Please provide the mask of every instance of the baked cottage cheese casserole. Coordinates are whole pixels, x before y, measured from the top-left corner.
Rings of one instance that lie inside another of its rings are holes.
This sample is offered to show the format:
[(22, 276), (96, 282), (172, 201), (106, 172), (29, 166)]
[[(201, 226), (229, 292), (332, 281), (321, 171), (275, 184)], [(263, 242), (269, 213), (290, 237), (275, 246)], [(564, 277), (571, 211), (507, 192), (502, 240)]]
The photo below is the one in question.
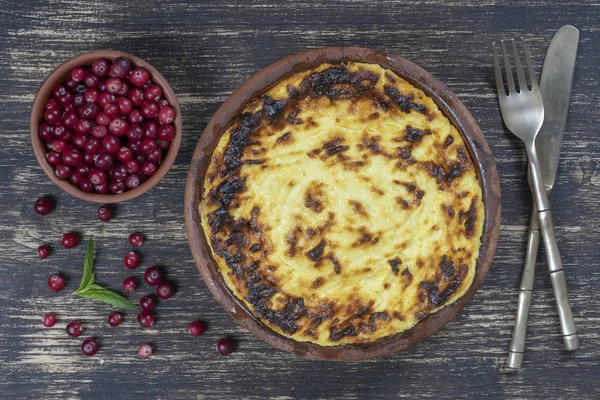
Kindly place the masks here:
[(391, 71), (374, 64), (351, 63), (335, 65), (324, 64), (288, 77), (248, 103), (219, 140), (206, 172), (199, 212), (203, 230), (219, 270), (228, 288), (264, 325), (293, 340), (327, 346), (370, 342), (410, 329), (422, 319), (464, 296), (473, 281), (484, 222), (484, 204), (476, 171), (462, 136), (429, 97)]

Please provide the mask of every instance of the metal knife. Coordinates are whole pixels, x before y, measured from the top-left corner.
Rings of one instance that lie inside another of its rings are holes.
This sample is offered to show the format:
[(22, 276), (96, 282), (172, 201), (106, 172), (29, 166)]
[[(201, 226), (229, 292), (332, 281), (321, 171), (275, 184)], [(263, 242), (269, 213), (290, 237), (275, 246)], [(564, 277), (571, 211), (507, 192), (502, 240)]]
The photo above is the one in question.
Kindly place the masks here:
[[(579, 31), (571, 25), (566, 25), (559, 29), (553, 38), (547, 50), (540, 81), (540, 87), (543, 99), (545, 115), (544, 122), (536, 139), (536, 143), (542, 176), (546, 190), (548, 194), (553, 188), (557, 172), (560, 152), (568, 110), (573, 75), (579, 36)], [(532, 294), (536, 261), (539, 245), (539, 222), (536, 208), (534, 203), (530, 221), (526, 257), (520, 284), (516, 319), (508, 357), (508, 368), (521, 368), (525, 346), (526, 328)], [(575, 350), (580, 346), (574, 323), (567, 322), (573, 318), (561, 318), (561, 326), (565, 345), (567, 350)], [(557, 298), (557, 302), (562, 300)]]

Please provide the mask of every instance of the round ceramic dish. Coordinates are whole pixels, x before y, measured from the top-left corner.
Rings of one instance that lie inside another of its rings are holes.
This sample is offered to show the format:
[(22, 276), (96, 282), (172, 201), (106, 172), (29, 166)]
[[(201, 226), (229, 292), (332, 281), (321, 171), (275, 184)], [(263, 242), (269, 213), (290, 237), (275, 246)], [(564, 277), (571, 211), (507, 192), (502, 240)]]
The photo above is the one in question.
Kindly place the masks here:
[[(104, 50), (83, 53), (72, 58), (57, 67), (42, 84), (35, 97), (30, 114), (30, 136), (35, 157), (42, 169), (51, 180), (64, 191), (82, 200), (99, 203), (116, 203), (132, 199), (141, 195), (151, 189), (164, 177), (175, 160), (181, 143), (182, 135), (182, 126), (181, 111), (175, 93), (164, 77), (154, 68), (149, 64), (141, 59), (132, 55), (118, 51)], [(111, 61), (121, 56), (129, 59), (134, 67), (142, 67), (148, 71), (152, 80), (162, 88), (164, 96), (177, 114), (173, 123), (176, 134), (161, 164), (154, 175), (134, 189), (117, 194), (102, 194), (85, 192), (68, 181), (57, 178), (53, 166), (49, 164), (46, 158), (46, 150), (43, 142), (38, 133), (40, 124), (43, 120), (44, 106), (50, 95), (53, 88), (62, 83), (69, 74), (72, 68), (79, 66), (90, 66), (94, 60), (101, 58)]]
[[(294, 55), (269, 66), (255, 74), (230, 96), (216, 112), (206, 127), (195, 150), (187, 179), (185, 198), (185, 214), (187, 233), (192, 253), (199, 271), (213, 295), (226, 311), (242, 326), (259, 338), (283, 350), (306, 357), (333, 360), (358, 360), (385, 356), (405, 349), (433, 334), (454, 318), (479, 288), (490, 267), (497, 244), (500, 225), (500, 191), (498, 177), (490, 150), (477, 124), (467, 109), (446, 86), (420, 67), (402, 58), (371, 49), (351, 47), (334, 47), (314, 50)], [(278, 334), (263, 324), (233, 295), (225, 284), (215, 263), (201, 227), (198, 207), (201, 199), (205, 174), (212, 153), (222, 135), (228, 127), (231, 119), (241, 111), (249, 100), (267, 90), (283, 78), (297, 72), (315, 67), (323, 63), (337, 64), (351, 61), (378, 64), (393, 71), (431, 97), (462, 135), (476, 167), (485, 206), (485, 218), (480, 251), (473, 283), (465, 295), (458, 301), (425, 318), (410, 330), (368, 343), (325, 347), (310, 343), (296, 341)]]

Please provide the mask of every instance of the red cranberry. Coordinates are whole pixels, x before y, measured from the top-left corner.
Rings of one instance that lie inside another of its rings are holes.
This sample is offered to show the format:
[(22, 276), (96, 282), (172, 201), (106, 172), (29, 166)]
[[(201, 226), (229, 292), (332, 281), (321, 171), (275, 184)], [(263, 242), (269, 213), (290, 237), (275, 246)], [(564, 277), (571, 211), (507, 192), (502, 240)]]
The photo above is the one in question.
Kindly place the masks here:
[(123, 115), (127, 115), (132, 109), (132, 105), (133, 107), (131, 100), (125, 97), (118, 97), (115, 101), (115, 102), (119, 109), (120, 114)]
[(158, 119), (161, 124), (167, 124), (172, 123), (175, 117), (175, 112), (173, 108), (166, 106), (168, 107), (163, 107), (158, 113)]
[[(144, 138), (151, 139), (152, 139), (156, 138), (158, 134), (159, 126), (155, 121), (151, 120), (144, 122), (143, 126), (144, 134)], [(153, 104), (155, 103), (150, 103)]]
[(144, 276), (144, 280), (146, 281), (148, 285), (152, 286), (156, 286), (160, 284), (162, 282), (163, 276), (161, 269), (155, 266), (155, 267), (148, 268), (145, 272)]
[(106, 92), (106, 84), (108, 80), (108, 78), (100, 81), (97, 87), (98, 89), (101, 93)]
[(107, 105), (112, 104), (116, 101), (114, 95), (106, 92), (99, 94), (97, 104), (98, 102), (98, 106), (104, 109)]
[(85, 96), (83, 93), (76, 93), (73, 98), (73, 104), (76, 108), (77, 107), (84, 105), (86, 103)]
[(72, 167), (61, 163), (61, 164), (56, 165), (55, 170), (55, 174), (61, 179), (68, 179), (72, 173)]
[(142, 141), (136, 141), (128, 140), (127, 146), (129, 146), (136, 155), (135, 158), (137, 161), (137, 154), (140, 153), (141, 149), (140, 150), (141, 142)]
[(122, 78), (120, 79), (126, 78), (129, 74), (131, 70), (131, 63), (127, 58), (123, 57), (118, 57), (111, 62), (109, 69), (109, 76), (113, 77)]
[(141, 326), (145, 328), (149, 328), (153, 325), (154, 321), (154, 315), (149, 311), (142, 311), (137, 317), (138, 322)]
[(94, 137), (99, 138), (103, 138), (108, 133), (108, 129), (107, 126), (101, 125), (97, 125), (93, 126), (91, 133)]
[(121, 182), (125, 181), (128, 175), (127, 169), (126, 169), (125, 165), (121, 164), (119, 164), (119, 165), (111, 170), (111, 174), (113, 178), (117, 181)]
[(109, 325), (114, 327), (120, 325), (122, 321), (122, 317), (121, 314), (115, 312), (115, 313), (110, 314), (108, 318), (108, 323)]
[(149, 100), (146, 100), (142, 105), (140, 109), (143, 116), (146, 118), (150, 119), (156, 117), (159, 111), (158, 105), (154, 102)]
[(70, 322), (69, 322), (66, 327), (66, 331), (69, 336), (74, 337), (79, 337), (83, 331), (83, 329), (80, 322), (75, 320)]
[(156, 172), (157, 168), (156, 164), (149, 161), (147, 161), (143, 163), (141, 167), (141, 171), (143, 174), (147, 176), (151, 176)]
[(134, 69), (130, 76), (130, 80), (132, 84), (138, 87), (142, 87), (148, 82), (149, 78), (149, 73), (143, 68), (137, 68), (135, 69)]
[(167, 282), (162, 282), (158, 284), (156, 292), (158, 297), (162, 299), (168, 299), (173, 296), (174, 292), (174, 289), (171, 283)]
[(126, 188), (126, 184), (122, 181), (113, 180), (109, 182), (109, 190), (111, 193), (118, 194), (123, 192)]
[(79, 120), (76, 113), (72, 111), (70, 111), (65, 113), (62, 119), (62, 123), (66, 128), (70, 129), (74, 129), (77, 124)]
[(119, 107), (115, 104), (107, 104), (104, 108), (104, 113), (108, 115), (109, 116), (111, 120), (118, 116), (119, 114)]
[(132, 269), (132, 270), (137, 268), (140, 262), (139, 257), (135, 252), (129, 252), (125, 255), (124, 260), (124, 264), (128, 269)]
[(50, 250), (48, 246), (42, 245), (40, 246), (39, 246), (37, 250), (39, 258), (44, 259), (48, 257), (50, 253)]
[(65, 286), (65, 278), (59, 275), (55, 274), (48, 278), (48, 285), (51, 290), (57, 292), (61, 291)]
[(91, 170), (88, 176), (89, 179), (91, 183), (95, 186), (101, 185), (106, 182), (107, 177), (104, 171), (98, 169), (94, 169), (92, 170)]
[(73, 99), (73, 95), (71, 93), (67, 92), (62, 96), (58, 98), (58, 100), (61, 104), (65, 106), (71, 103)]
[(205, 325), (200, 321), (194, 321), (189, 324), (187, 328), (187, 331), (191, 336), (196, 337), (200, 336), (204, 333), (205, 329)]
[(144, 96), (147, 100), (154, 101), (158, 99), (162, 96), (163, 92), (160, 86), (154, 84), (147, 87), (144, 92)]
[(141, 142), (140, 149), (142, 153), (147, 154), (154, 150), (158, 149), (156, 142), (152, 139), (145, 139)]
[(85, 119), (80, 119), (75, 127), (75, 131), (79, 134), (84, 134), (91, 131), (92, 127), (92, 125), (90, 121)]
[(74, 233), (70, 232), (64, 234), (61, 240), (61, 245), (65, 248), (69, 249), (74, 247), (78, 245), (79, 241), (79, 237)]
[(175, 131), (174, 127), (170, 124), (163, 124), (165, 125), (161, 125), (158, 131), (158, 136), (161, 140), (169, 142), (173, 140), (175, 136)]
[(51, 165), (55, 165), (59, 164), (62, 160), (62, 158), (60, 154), (55, 151), (50, 151), (46, 156), (48, 161)]
[(145, 359), (149, 358), (152, 354), (152, 350), (153, 352), (151, 345), (147, 344), (143, 344), (139, 347), (138, 352), (139, 356), (144, 359)]
[(103, 77), (107, 75), (108, 73), (109, 68), (109, 64), (106, 60), (102, 59), (96, 59), (92, 64), (92, 73), (97, 76), (99, 77)]
[(125, 181), (127, 187), (131, 190), (135, 189), (136, 188), (140, 185), (141, 181), (140, 175), (133, 173), (128, 176), (127, 177)]
[(74, 185), (79, 186), (81, 183), (84, 177), (85, 177), (84, 174), (74, 171), (69, 178), (69, 181)]
[(85, 145), (89, 136), (88, 136), (84, 134), (76, 134), (73, 138), (73, 143), (77, 148), (81, 149), (85, 149)]
[(59, 86), (54, 87), (52, 91), (52, 96), (57, 99), (67, 93), (68, 93), (67, 89), (63, 86), (61, 85), (57, 85)]
[(96, 103), (100, 94), (99, 90), (95, 88), (89, 88), (84, 94), (84, 98), (87, 103)]
[(96, 137), (92, 136), (87, 136), (86, 139), (84, 146), (84, 150), (91, 153), (95, 154), (96, 153), (101, 149), (102, 145), (101, 141)]
[(144, 91), (138, 88), (134, 88), (129, 91), (128, 96), (134, 106), (139, 107), (143, 104), (144, 100)]
[(69, 77), (65, 80), (64, 84), (67, 89), (71, 90), (75, 89), (78, 85), (78, 82), (75, 81)]
[(84, 177), (81, 181), (79, 185), (80, 189), (85, 192), (91, 192), (94, 190), (94, 186), (89, 180), (87, 177)]
[(54, 137), (53, 132), (53, 127), (51, 126), (47, 123), (42, 123), (40, 126), (39, 131), (39, 135), (41, 139), (46, 140), (52, 139)]
[(71, 70), (70, 76), (72, 81), (74, 82), (78, 82), (82, 81), (85, 77), (86, 76), (86, 72), (84, 68), (80, 67), (76, 67)]
[(111, 120), (111, 119), (106, 113), (102, 112), (100, 112), (96, 117), (96, 123), (99, 125), (103, 125), (105, 126), (109, 124)]
[(139, 233), (136, 232), (131, 234), (128, 239), (131, 245), (135, 247), (139, 247), (143, 242), (143, 236)]
[(127, 292), (133, 292), (135, 291), (137, 287), (137, 283), (135, 279), (132, 277), (127, 277), (123, 282), (123, 289)]
[(44, 110), (53, 109), (58, 109), (60, 108), (60, 104), (57, 99), (51, 97), (51, 98), (48, 99), (44, 107)]
[(74, 148), (70, 147), (69, 146), (62, 154), (62, 161), (67, 165), (71, 166), (75, 166), (79, 164), (83, 161), (83, 157), (82, 152)]
[(170, 142), (159, 139), (156, 140), (158, 148), (162, 151), (163, 151), (167, 150), (170, 146)]
[(150, 311), (155, 308), (156, 304), (156, 302), (155, 298), (149, 295), (146, 295), (140, 299), (140, 305), (143, 311)]
[(148, 161), (158, 164), (162, 161), (162, 153), (158, 148), (150, 151), (146, 154)]
[(128, 122), (132, 125), (137, 125), (141, 124), (143, 120), (143, 116), (141, 112), (140, 111), (136, 109), (132, 109), (130, 113), (128, 114), (127, 118)]
[(133, 157), (133, 152), (130, 148), (126, 147), (121, 147), (118, 152), (117, 157), (120, 161), (124, 163), (132, 159)]
[(103, 182), (105, 183), (95, 186), (94, 188), (98, 194), (105, 194), (109, 192), (109, 186), (108, 182)]
[(233, 344), (230, 338), (222, 338), (217, 344), (217, 351), (223, 356), (231, 354), (233, 351)]
[(127, 96), (130, 89), (128, 82), (122, 81), (122, 86), (118, 93), (116, 94), (119, 96)]
[(161, 109), (164, 107), (169, 106), (169, 103), (167, 99), (163, 98), (162, 98), (157, 101), (157, 106), (158, 104), (160, 110)]
[(106, 153), (111, 154), (117, 154), (121, 146), (121, 144), (119, 140), (116, 136), (109, 134), (104, 137), (102, 141), (103, 145), (103, 149)]
[[(104, 222), (108, 222), (112, 219), (113, 215), (113, 211), (111, 207), (107, 205), (103, 205), (98, 208), (97, 212), (98, 216), (99, 219)], [(93, 181), (92, 184), (94, 184)]]
[(100, 79), (96, 76), (92, 74), (88, 74), (85, 78), (84, 83), (86, 87), (91, 88), (95, 88), (98, 86), (99, 86)]
[(127, 138), (132, 141), (139, 141), (143, 138), (144, 134), (144, 130), (138, 125), (130, 125), (127, 131)]
[(109, 127), (109, 131), (113, 134), (117, 136), (122, 136), (126, 134), (128, 127), (128, 123), (123, 119), (119, 118), (115, 118), (110, 122)]
[(66, 139), (68, 135), (68, 131), (64, 125), (59, 125), (57, 124), (54, 128), (53, 132), (55, 137), (58, 139)]
[(54, 207), (54, 204), (52, 200), (48, 197), (42, 197), (38, 199), (37, 199), (34, 204), (34, 210), (37, 214), (42, 215), (46, 215), (51, 212)]
[(81, 348), (82, 348), (82, 352), (88, 356), (92, 356), (96, 354), (98, 350), (98, 345), (96, 341), (92, 338), (88, 338), (83, 341)]
[(108, 80), (106, 84), (106, 91), (111, 94), (115, 95), (121, 90), (122, 86), (122, 82), (119, 78), (115, 77), (113, 77)]
[(76, 172), (82, 174), (86, 176), (88, 175), (90, 170), (88, 165), (84, 163), (80, 163), (75, 167), (74, 172)]
[(90, 165), (94, 165), (94, 162), (96, 154), (97, 153), (87, 152), (87, 150), (84, 154), (83, 158), (85, 163)]
[(55, 315), (51, 313), (48, 313), (44, 315), (42, 322), (44, 327), (52, 327), (56, 324), (57, 320), (56, 316)]
[(96, 117), (98, 113), (99, 112), (98, 107), (95, 103), (87, 103), (86, 105), (82, 106), (80, 114), (80, 117), (91, 120), (96, 118)]
[(53, 126), (59, 123), (61, 119), (61, 115), (60, 111), (56, 108), (52, 108), (45, 111), (44, 116), (45, 121), (50, 125)]

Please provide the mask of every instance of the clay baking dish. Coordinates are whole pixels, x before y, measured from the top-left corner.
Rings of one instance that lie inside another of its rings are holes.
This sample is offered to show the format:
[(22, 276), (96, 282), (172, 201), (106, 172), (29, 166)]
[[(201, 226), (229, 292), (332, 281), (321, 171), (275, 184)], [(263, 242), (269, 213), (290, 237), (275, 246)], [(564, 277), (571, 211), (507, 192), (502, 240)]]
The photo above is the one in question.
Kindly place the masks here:
[[(35, 97), (30, 114), (30, 136), (35, 157), (44, 172), (62, 190), (82, 200), (99, 203), (116, 203), (132, 199), (139, 196), (153, 188), (166, 174), (174, 162), (180, 147), (182, 136), (182, 123), (180, 107), (175, 94), (168, 82), (158, 71), (145, 61), (133, 55), (118, 51), (106, 50), (98, 50), (77, 55), (57, 67), (42, 84)], [(44, 106), (50, 95), (53, 88), (62, 83), (69, 74), (72, 68), (79, 66), (90, 66), (94, 60), (101, 58), (111, 61), (120, 56), (128, 58), (131, 62), (133, 67), (141, 67), (147, 70), (152, 80), (162, 88), (164, 97), (168, 100), (170, 105), (176, 111), (176, 117), (173, 123), (176, 134), (161, 164), (155, 174), (134, 189), (117, 194), (102, 194), (85, 192), (68, 181), (57, 178), (53, 166), (49, 164), (46, 158), (46, 150), (43, 142), (38, 133), (40, 124), (43, 119)]]
[[(500, 225), (500, 191), (498, 177), (491, 153), (482, 133), (468, 110), (446, 86), (420, 67), (402, 58), (372, 49), (351, 47), (333, 47), (314, 50), (294, 55), (273, 64), (255, 74), (231, 95), (213, 116), (204, 131), (194, 152), (187, 180), (185, 199), (185, 214), (187, 233), (192, 253), (199, 271), (213, 295), (226, 311), (242, 326), (259, 338), (280, 349), (305, 357), (321, 359), (346, 361), (382, 357), (405, 349), (427, 338), (453, 319), (473, 296), (482, 283), (488, 271), (496, 249)], [(247, 101), (266, 90), (288, 75), (326, 63), (336, 64), (350, 61), (375, 63), (392, 70), (431, 97), (461, 133), (475, 163), (484, 198), (485, 216), (481, 247), (473, 283), (468, 291), (460, 300), (425, 318), (410, 330), (369, 343), (325, 347), (310, 343), (304, 343), (279, 335), (256, 319), (251, 313), (227, 288), (214, 261), (202, 230), (198, 208), (201, 199), (204, 177), (210, 157), (220, 138), (227, 128), (231, 119), (243, 109)]]

